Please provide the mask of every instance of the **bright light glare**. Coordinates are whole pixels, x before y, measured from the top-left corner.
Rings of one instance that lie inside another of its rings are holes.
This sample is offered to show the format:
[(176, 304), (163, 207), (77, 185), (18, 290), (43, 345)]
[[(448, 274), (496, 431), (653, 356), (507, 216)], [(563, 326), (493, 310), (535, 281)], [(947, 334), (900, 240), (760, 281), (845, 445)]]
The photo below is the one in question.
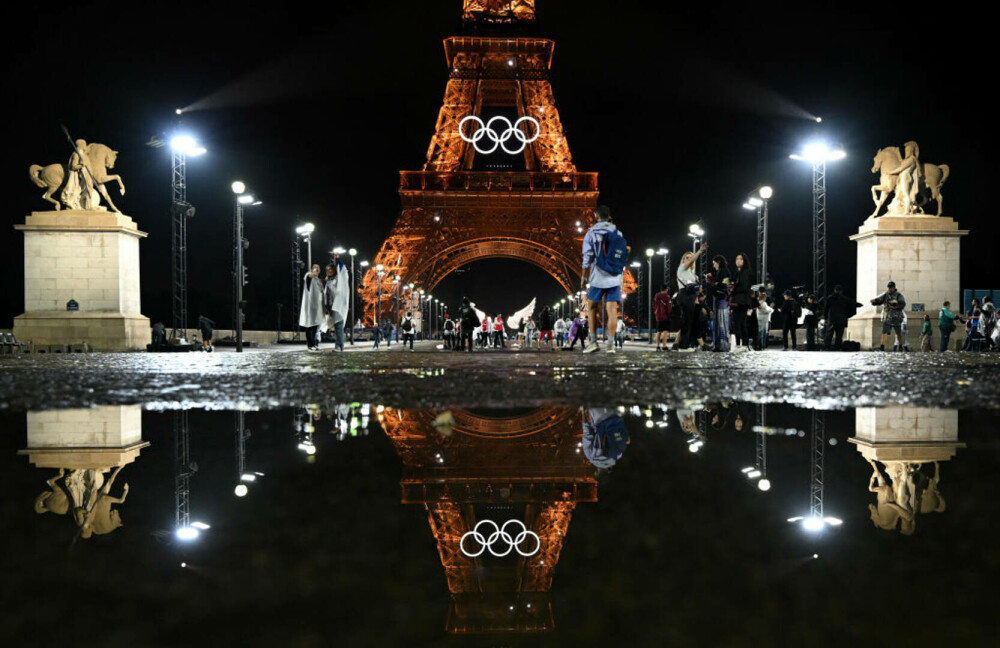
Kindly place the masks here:
[(350, 248), (348, 251), (349, 255), (353, 257), (354, 256), (357, 254), (357, 250), (354, 248)]
[(669, 253), (669, 250), (666, 248), (659, 248), (656, 252), (657, 255), (665, 255)]
[(242, 194), (246, 191), (246, 187), (244, 183), (240, 181), (234, 181), (231, 186), (233, 192), (238, 195)]
[(647, 257), (651, 257), (655, 254), (655, 250), (651, 248), (647, 248), (645, 252)]
[(254, 482), (258, 476), (252, 473), (245, 473), (240, 476), (241, 481), (250, 482)]
[(693, 234), (695, 236), (700, 237), (704, 235), (704, 230), (697, 224), (692, 224), (689, 228), (689, 234)]
[(177, 539), (184, 541), (188, 541), (196, 539), (200, 534), (198, 530), (189, 526), (190, 527), (184, 527), (178, 528), (175, 532)]
[(239, 497), (243, 497), (247, 495), (249, 488), (244, 484), (239, 484), (235, 487), (234, 492), (235, 496)]
[(175, 114), (177, 115), (181, 115), (183, 111), (183, 109), (182, 108), (179, 108), (175, 109)]
[(822, 118), (820, 117), (816, 117), (815, 121), (818, 123), (822, 123)]
[(376, 266), (376, 270), (378, 271), (382, 271), (384, 268), (383, 264), (377, 264)]
[(771, 483), (769, 479), (765, 478), (758, 481), (758, 488), (762, 491), (768, 491), (771, 487)]
[(831, 152), (828, 157), (828, 160), (833, 161), (844, 159), (846, 157), (846, 153), (843, 149), (838, 149)]
[(251, 195), (247, 194), (239, 195), (237, 199), (240, 204), (250, 204), (255, 202), (255, 198)]
[(333, 251), (334, 254), (341, 255), (345, 253), (347, 251), (343, 248), (338, 246), (339, 247), (334, 248)]
[(802, 525), (805, 530), (812, 532), (816, 532), (820, 531), (825, 527), (825, 523), (823, 519), (816, 517), (808, 517), (802, 520)]
[(842, 520), (834, 517), (824, 517), (823, 520), (826, 524), (833, 526), (838, 526), (842, 524)]
[(311, 443), (302, 442), (298, 444), (297, 448), (304, 452), (308, 455), (316, 455), (316, 447)]
[(313, 233), (315, 228), (313, 223), (307, 223), (303, 225), (296, 228), (296, 233), (300, 235), (305, 235)]
[(197, 146), (189, 152), (188, 155), (193, 156), (199, 156), (207, 153), (207, 149), (202, 146)]
[(754, 207), (758, 207), (763, 205), (763, 199), (756, 197), (750, 197), (747, 202)]
[(747, 477), (751, 479), (755, 479), (761, 476), (761, 472), (758, 470), (751, 470), (751, 471), (747, 473)]
[(202, 530), (206, 530), (210, 528), (210, 525), (199, 521), (191, 522), (191, 526), (197, 529)]
[(189, 135), (176, 135), (171, 139), (170, 144), (172, 149), (177, 152), (187, 154), (197, 148), (197, 144), (194, 138)]
[(754, 206), (749, 203), (743, 203), (742, 207), (745, 209), (750, 210), (754, 210), (755, 208)]
[(760, 197), (766, 200), (771, 198), (773, 194), (773, 189), (769, 186), (764, 186), (759, 189), (759, 193)]

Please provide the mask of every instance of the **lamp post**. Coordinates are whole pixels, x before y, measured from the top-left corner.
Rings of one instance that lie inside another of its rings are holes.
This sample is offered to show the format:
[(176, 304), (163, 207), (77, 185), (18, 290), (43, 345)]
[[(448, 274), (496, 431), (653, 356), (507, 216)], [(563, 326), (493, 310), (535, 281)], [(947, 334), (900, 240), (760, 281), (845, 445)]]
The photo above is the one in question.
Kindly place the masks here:
[[(700, 244), (707, 241), (707, 235), (702, 226), (702, 221), (699, 221), (689, 226), (688, 236), (693, 239), (692, 246), (692, 252), (697, 253)], [(702, 254), (699, 258), (699, 262), (698, 275), (704, 275), (707, 265), (707, 256)]]
[(393, 279), (395, 298), (395, 311), (396, 309), (395, 317), (397, 322), (401, 320), (401, 310), (402, 306), (401, 301), (401, 279), (399, 275), (396, 275)]
[(757, 282), (762, 285), (767, 283), (767, 261), (768, 253), (767, 249), (768, 235), (768, 200), (773, 196), (773, 189), (768, 186), (762, 186), (749, 197), (743, 205), (745, 209), (757, 211), (757, 240), (756, 261), (758, 269), (757, 274)]
[(311, 236), (315, 228), (313, 223), (307, 223), (296, 228), (296, 233), (303, 238), (307, 246), (307, 265), (311, 270), (312, 265), (311, 244)]
[(657, 249), (656, 254), (663, 257), (663, 281), (664, 285), (669, 285), (671, 258), (669, 249), (661, 247), (662, 248)]
[[(171, 243), (172, 257), (172, 338), (186, 337), (187, 319), (187, 220), (195, 215), (195, 208), (186, 200), (186, 161), (188, 156), (194, 157), (207, 153), (206, 149), (198, 144), (194, 137), (184, 134), (176, 134), (170, 140), (172, 159)], [(149, 144), (157, 148), (163, 147), (163, 141), (155, 137)]]
[(366, 260), (362, 260), (364, 261), (359, 262), (359, 266), (361, 269), (362, 282), (361, 287), (364, 291), (364, 277), (365, 269), (369, 267), (370, 263)]
[(813, 292), (818, 302), (823, 303), (826, 296), (827, 261), (826, 254), (827, 247), (826, 230), (826, 165), (828, 161), (837, 161), (846, 157), (845, 151), (841, 148), (830, 149), (826, 142), (814, 141), (805, 145), (801, 153), (789, 155), (791, 159), (809, 162), (812, 166), (813, 176), (812, 186), (813, 194), (812, 214), (813, 218)]
[(382, 285), (382, 279), (385, 275), (383, 264), (376, 264), (377, 278), (377, 292), (376, 315), (376, 326), (381, 326), (381, 305), (382, 301), (381, 297)]
[(648, 273), (647, 300), (648, 298), (647, 319), (647, 324), (649, 336), (649, 342), (653, 343), (652, 318), (652, 266), (653, 258), (655, 254), (655, 250), (651, 248), (647, 248), (645, 252), (647, 257)]
[(243, 210), (245, 206), (254, 206), (262, 204), (247, 192), (246, 185), (240, 181), (232, 182), (231, 188), (236, 197), (234, 216), (234, 266), (233, 270), (234, 286), (234, 304), (236, 348), (237, 353), (243, 351), (243, 328), (245, 303), (243, 299), (243, 288), (248, 281), (243, 254), (250, 244), (243, 234)]
[(637, 328), (641, 329), (641, 298), (643, 291), (642, 292), (643, 275), (641, 271), (641, 262), (635, 261), (629, 265), (635, 270), (638, 284), (636, 304), (636, 322)]
[(355, 305), (355, 270), (354, 265), (357, 252), (356, 248), (350, 248), (348, 252), (349, 252), (351, 262), (350, 281), (351, 298), (349, 310), (350, 312), (350, 344), (354, 346), (354, 323), (356, 318)]

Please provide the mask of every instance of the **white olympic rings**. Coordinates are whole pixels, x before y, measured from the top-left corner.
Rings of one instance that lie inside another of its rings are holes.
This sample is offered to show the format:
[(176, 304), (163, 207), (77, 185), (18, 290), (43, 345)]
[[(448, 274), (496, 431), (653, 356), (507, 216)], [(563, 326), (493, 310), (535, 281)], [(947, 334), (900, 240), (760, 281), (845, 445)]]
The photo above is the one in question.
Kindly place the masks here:
[[(470, 115), (465, 117), (460, 121), (458, 131), (463, 140), (473, 144), (478, 153), (486, 155), (493, 153), (499, 147), (512, 156), (523, 152), (527, 144), (536, 141), (540, 134), (540, 124), (535, 118), (528, 116), (521, 117), (512, 124), (509, 119), (501, 115), (494, 116), (484, 123), (482, 119), (474, 115)], [(469, 120), (478, 124), (478, 128), (469, 136), (465, 131), (465, 125)], [(525, 122), (534, 125), (534, 135), (530, 137), (520, 128)], [(491, 148), (480, 148), (480, 142), (484, 137), (493, 143)], [(501, 122), (507, 126), (499, 132), (494, 129), (493, 124)], [(506, 143), (513, 138), (519, 144), (515, 148), (508, 148)]]
[[(496, 557), (503, 557), (509, 555), (512, 550), (516, 550), (518, 554), (524, 557), (530, 557), (539, 552), (541, 543), (539, 536), (535, 533), (526, 529), (525, 525), (520, 520), (514, 519), (509, 520), (499, 527), (494, 521), (488, 519), (479, 521), (472, 531), (466, 532), (460, 539), (460, 550), (464, 556), (474, 558), (481, 555), (488, 549), (491, 554)], [(474, 553), (467, 551), (465, 547), (466, 538), (471, 537), (482, 546)], [(533, 537), (535, 541), (535, 548), (529, 552), (525, 552), (520, 546), (528, 537)], [(521, 531), (514, 537), (506, 531), (507, 527), (512, 524), (520, 526)], [(492, 525), (494, 530), (487, 536), (479, 532), (479, 527), (485, 524)], [(494, 550), (494, 545), (498, 539), (507, 544), (506, 550), (501, 553)]]

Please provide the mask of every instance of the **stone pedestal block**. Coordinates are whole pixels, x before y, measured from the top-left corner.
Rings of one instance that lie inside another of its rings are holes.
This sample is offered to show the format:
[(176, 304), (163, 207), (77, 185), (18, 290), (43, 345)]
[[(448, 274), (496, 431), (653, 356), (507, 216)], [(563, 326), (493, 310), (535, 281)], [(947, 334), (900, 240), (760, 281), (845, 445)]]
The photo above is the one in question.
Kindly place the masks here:
[(141, 405), (123, 406), (101, 406), (85, 409), (50, 410), (27, 413), (27, 448), (20, 450), (18, 454), (27, 455), (31, 463), (40, 468), (91, 469), (101, 470), (132, 463), (149, 443), (142, 440)]
[[(894, 281), (907, 302), (907, 339), (911, 349), (919, 349), (919, 339), (924, 313), (931, 316), (937, 340), (937, 317), (943, 301), (952, 301), (953, 307), (960, 304), (960, 239), (969, 232), (959, 229), (957, 222), (948, 217), (886, 215), (876, 218), (868, 218), (852, 238), (858, 245), (856, 299), (864, 305), (848, 323), (848, 338), (860, 342), (863, 349), (877, 347), (881, 339), (881, 316), (878, 308), (869, 304), (870, 300), (885, 291), (888, 281)], [(921, 304), (924, 311), (914, 311)]]
[(886, 408), (857, 408), (855, 436), (848, 439), (865, 458), (882, 462), (897, 461), (919, 463), (950, 460), (958, 449), (966, 446), (958, 440), (958, 411), (953, 409), (943, 409), (908, 407), (890, 407)]
[[(43, 344), (74, 344), (86, 342), (95, 350), (118, 351), (144, 348), (151, 340), (149, 320), (141, 315), (139, 261), (139, 239), (147, 237), (129, 217), (111, 212), (71, 210), (32, 213), (22, 225), (15, 225), (15, 229), (24, 232), (25, 280), (25, 313), (14, 319), (14, 334), (20, 340)], [(66, 311), (67, 304), (71, 299), (79, 304), (79, 311)]]

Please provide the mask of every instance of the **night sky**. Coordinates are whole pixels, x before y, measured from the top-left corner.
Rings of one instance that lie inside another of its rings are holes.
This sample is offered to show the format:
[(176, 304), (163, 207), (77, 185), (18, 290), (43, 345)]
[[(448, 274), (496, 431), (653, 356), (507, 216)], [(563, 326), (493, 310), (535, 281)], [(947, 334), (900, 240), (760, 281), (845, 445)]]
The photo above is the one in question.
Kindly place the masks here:
[[(118, 166), (128, 192), (122, 200), (111, 186), (111, 197), (151, 235), (142, 244), (143, 312), (154, 321), (170, 322), (170, 154), (144, 145), (152, 136), (175, 132), (174, 108), (192, 106), (182, 123), (210, 152), (188, 163), (188, 197), (198, 210), (190, 228), (189, 324), (203, 312), (225, 329), (230, 322), (232, 181), (241, 178), (265, 204), (247, 212), (248, 328), (275, 328), (277, 303), (292, 303), (289, 251), (295, 225), (308, 220), (317, 224), (314, 252), (340, 245), (359, 248), (359, 258), (373, 257), (399, 212), (398, 170), (421, 168), (444, 91), (447, 72), (440, 40), (460, 32), (460, 0), (429, 2), (338, 3), (322, 14), (299, 3), (76, 3), (62, 8), (36, 4), (33, 17), (4, 39), (9, 115), (4, 161), (7, 227), (0, 228), (1, 328), (23, 311), (23, 237), (12, 229), (29, 211), (47, 209), (27, 175), (28, 165), (65, 162), (71, 152), (58, 126), (65, 123), (74, 137), (104, 143), (120, 151)], [(770, 268), (779, 288), (811, 283), (811, 198), (809, 165), (787, 159), (808, 137), (818, 134), (846, 148), (848, 159), (830, 165), (828, 176), (829, 281), (855, 290), (855, 244), (847, 239), (871, 211), (872, 157), (878, 148), (916, 139), (923, 161), (951, 165), (944, 211), (974, 233), (962, 243), (962, 288), (996, 288), (988, 270), (993, 238), (985, 235), (995, 215), (982, 204), (981, 189), (987, 186), (984, 85), (967, 83), (986, 30), (956, 14), (821, 1), (791, 8), (669, 8), (660, 3), (538, 0), (538, 34), (557, 41), (550, 79), (578, 170), (600, 172), (601, 195), (635, 251), (664, 244), (677, 253), (688, 245), (687, 224), (703, 218), (713, 253), (754, 255), (755, 220), (740, 204), (760, 184), (772, 185)], [(561, 295), (557, 283), (532, 266), (515, 261), (478, 262), (442, 283), (440, 295), (457, 300), (464, 292), (489, 310), (514, 311), (538, 295), (542, 304)], [(503, 276), (503, 282), (483, 281), (486, 274)], [(823, 116), (822, 131), (808, 116)]]

